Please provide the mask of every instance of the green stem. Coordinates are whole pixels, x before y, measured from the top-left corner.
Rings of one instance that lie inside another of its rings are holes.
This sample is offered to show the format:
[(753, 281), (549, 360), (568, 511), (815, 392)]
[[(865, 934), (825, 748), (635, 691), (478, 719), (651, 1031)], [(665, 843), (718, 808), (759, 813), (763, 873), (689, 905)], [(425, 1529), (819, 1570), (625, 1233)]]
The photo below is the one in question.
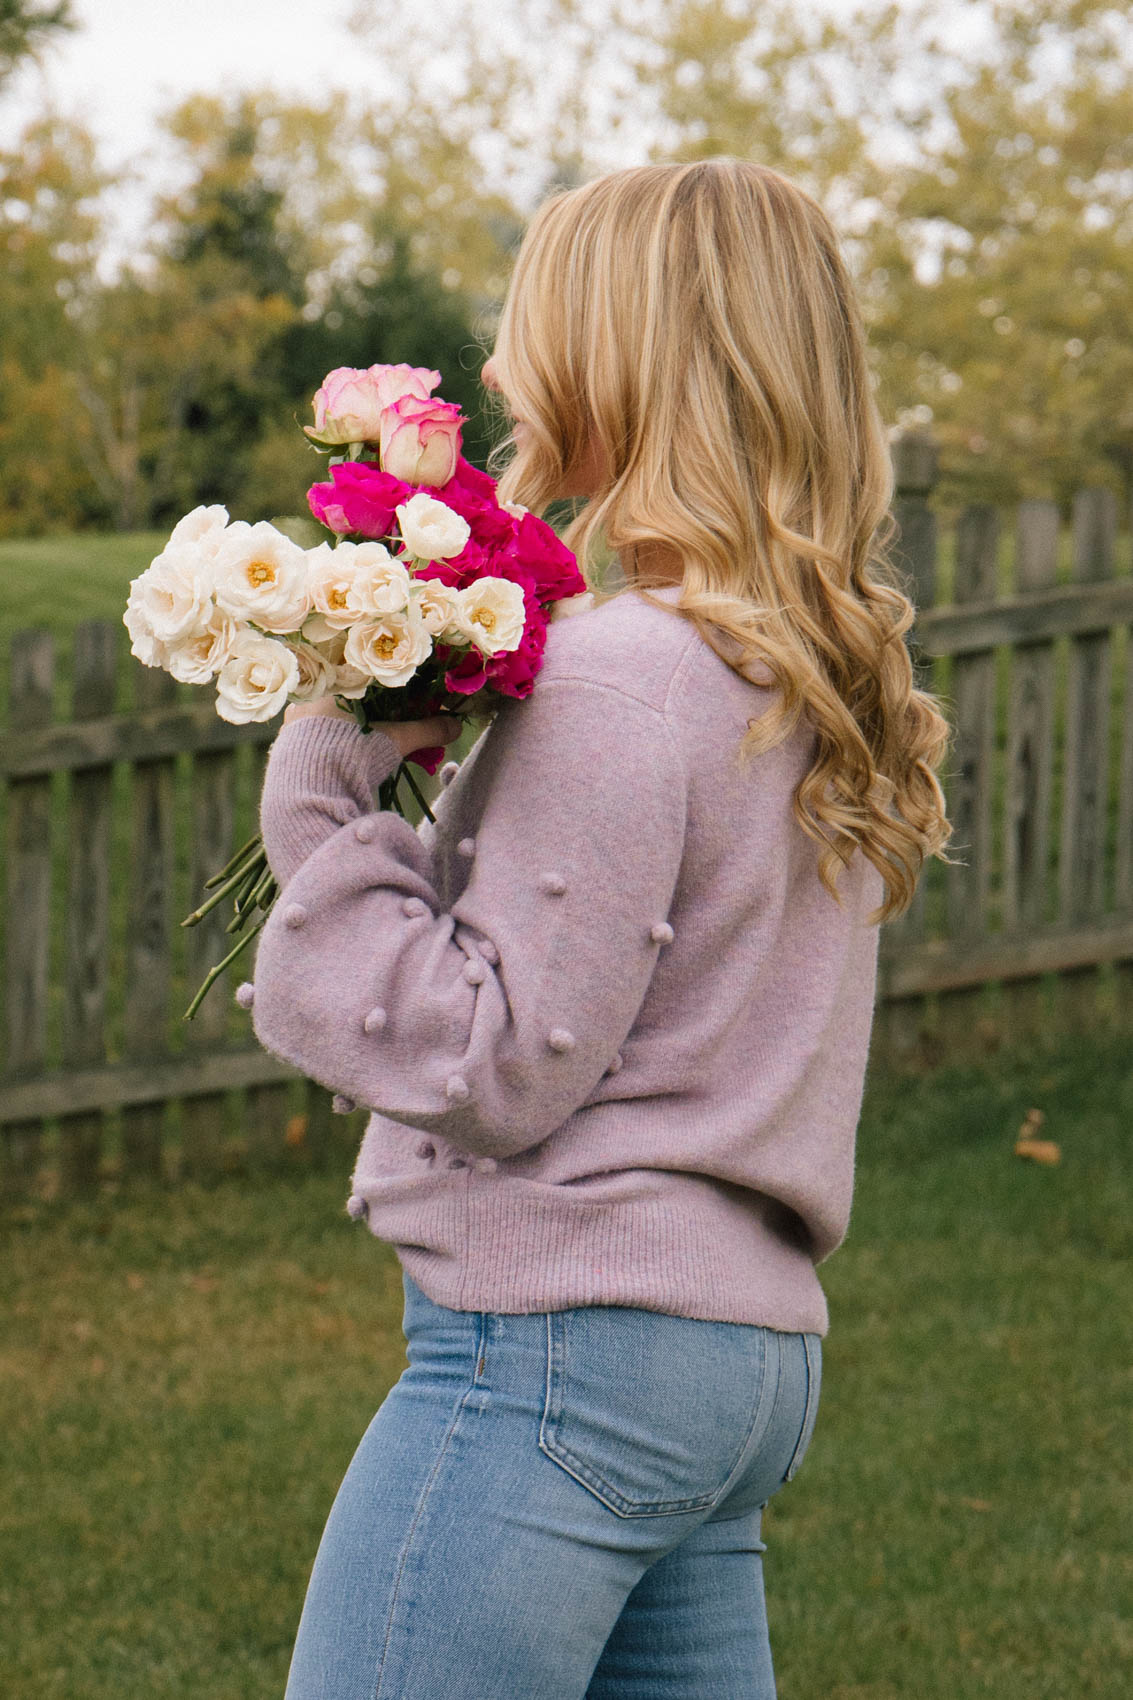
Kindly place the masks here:
[(233, 949), (219, 962), (210, 969), (204, 981), (183, 1016), (183, 1020), (192, 1020), (204, 997), (219, 976), (235, 959), (266, 922), (266, 915), (241, 938)]
[(196, 924), (217, 904), (242, 884), (246, 876), (245, 869), (239, 869), (216, 889), (210, 898), (189, 916), (182, 920), (180, 926), (187, 927)]
[(413, 778), (408, 762), (403, 761), (396, 778), (400, 778), (403, 773), (417, 801), (431, 822), (435, 822), (435, 817)]
[(210, 889), (222, 880), (240, 864), (242, 864), (245, 857), (254, 847), (261, 843), (260, 835), (256, 834), (239, 850), (233, 855), (224, 867), (204, 882), (206, 890)]

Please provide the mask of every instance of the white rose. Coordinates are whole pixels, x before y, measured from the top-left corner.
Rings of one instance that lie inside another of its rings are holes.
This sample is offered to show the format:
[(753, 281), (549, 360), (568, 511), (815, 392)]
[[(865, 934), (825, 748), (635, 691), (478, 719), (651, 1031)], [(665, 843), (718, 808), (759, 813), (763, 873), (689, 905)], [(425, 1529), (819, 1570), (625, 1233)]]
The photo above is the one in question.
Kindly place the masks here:
[(595, 598), (592, 592), (588, 591), (556, 600), (552, 605), (549, 617), (550, 621), (569, 617), (574, 614), (585, 612), (594, 606)]
[(456, 637), (467, 642), (457, 623), (460, 605), (457, 588), (434, 578), (414, 579), (414, 599), (424, 624), (435, 640), (450, 641)]
[(300, 676), (299, 662), (293, 650), (280, 640), (246, 628), (238, 634), (228, 661), (222, 666), (217, 677), (217, 712), (225, 720), (235, 724), (269, 720), (284, 707), (289, 693), (298, 687)]
[(349, 607), (347, 599), (356, 571), (357, 545), (342, 541), (336, 548), (325, 542), (306, 552), (309, 589), (314, 613), (304, 624), (305, 635), (309, 630), (323, 632), (333, 628), (347, 628), (357, 617), (357, 613)]
[(295, 700), (310, 701), (335, 692), (336, 664), (312, 643), (299, 639), (290, 641), (289, 646), (297, 661), (299, 669), (299, 683), (291, 690)]
[(521, 640), (525, 627), (525, 611), (523, 589), (519, 584), (509, 579), (487, 576), (475, 581), (457, 592), (458, 603), (457, 626), (462, 635), (473, 642), (485, 655), (514, 650)]
[(232, 654), (237, 637), (244, 628), (226, 611), (212, 604), (207, 619), (199, 629), (175, 645), (169, 645), (165, 666), (173, 677), (182, 682), (201, 685), (213, 679)]
[(376, 542), (365, 542), (352, 546), (353, 571), (346, 598), (351, 620), (404, 613), (410, 604), (412, 579), (405, 565), (391, 555), (383, 544)]
[(387, 686), (398, 687), (407, 684), (420, 664), (428, 658), (432, 650), (432, 640), (415, 605), (411, 604), (405, 612), (390, 613), (360, 622), (350, 629), (344, 649), (344, 663)]
[(360, 699), (375, 681), (372, 675), (357, 668), (342, 662), (335, 667), (332, 694), (351, 700)]
[(225, 529), (229, 522), (229, 513), (223, 505), (197, 506), (179, 521), (171, 534), (170, 543), (178, 546), (187, 544), (200, 547), (208, 554), (214, 554), (219, 546)]
[(402, 539), (410, 554), (422, 560), (446, 559), (461, 553), (470, 537), (470, 527), (466, 521), (440, 500), (421, 492), (396, 508)]
[(233, 615), (273, 633), (289, 633), (299, 629), (311, 610), (306, 553), (267, 521), (240, 529), (234, 524), (224, 534), (214, 562), (216, 602)]
[(200, 628), (207, 619), (212, 605), (212, 575), (210, 563), (188, 548), (173, 550), (167, 547), (131, 585), (127, 607), (127, 624), (132, 636), (136, 631), (164, 647), (177, 644)]
[(132, 582), (123, 619), (131, 640), (131, 653), (147, 666), (165, 668), (168, 657), (167, 647), (155, 637), (145, 603), (144, 595), (139, 588), (140, 579)]

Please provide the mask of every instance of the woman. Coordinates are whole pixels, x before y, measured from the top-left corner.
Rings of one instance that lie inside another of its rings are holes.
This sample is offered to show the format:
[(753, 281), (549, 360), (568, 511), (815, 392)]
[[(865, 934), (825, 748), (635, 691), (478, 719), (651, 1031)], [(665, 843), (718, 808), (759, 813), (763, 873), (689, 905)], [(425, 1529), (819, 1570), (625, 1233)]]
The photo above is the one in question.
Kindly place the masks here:
[(536, 214), (520, 253), (486, 377), (515, 417), (515, 451), (499, 493), (537, 508), (564, 494), (589, 498), (568, 539), (583, 557), (600, 531), (621, 560), (626, 588), (552, 627), (532, 697), (503, 704), (417, 833), (373, 796), (403, 754), (454, 735), (439, 719), (363, 733), (330, 702), (290, 707), (265, 774), (261, 825), (282, 893), (259, 942), (253, 1019), (263, 1044), (371, 1112), (346, 1208), (396, 1248), (403, 1274), (408, 1366), (364, 1434), (335, 1499), (314, 1565), (291, 1664), (287, 1700), (765, 1700), (775, 1689), (762, 1589), (761, 1509), (799, 1468), (815, 1427), (827, 1309), (815, 1269), (844, 1239), (874, 995), (878, 924), (907, 906), (925, 857), (941, 853), (949, 833), (936, 774), (949, 731), (930, 696), (914, 690), (903, 635), (913, 611), (875, 553), (892, 486), (856, 310), (831, 229), (816, 203), (769, 169), (725, 159), (620, 172), (550, 199)]

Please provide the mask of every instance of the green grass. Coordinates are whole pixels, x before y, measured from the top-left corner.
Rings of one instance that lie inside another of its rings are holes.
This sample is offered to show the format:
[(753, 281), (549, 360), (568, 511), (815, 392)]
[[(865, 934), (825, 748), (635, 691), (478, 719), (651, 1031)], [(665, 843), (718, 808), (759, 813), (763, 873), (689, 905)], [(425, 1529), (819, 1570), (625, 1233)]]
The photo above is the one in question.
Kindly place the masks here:
[[(863, 1114), (855, 1207), (847, 1245), (821, 1270), (832, 1309), (818, 1426), (806, 1463), (765, 1514), (766, 1581), (781, 1700), (1120, 1700), (1133, 1649), (1128, 1289), (1133, 1069), (1126, 1040), (1075, 1042), (914, 1079), (871, 1078)], [(6, 1700), (238, 1700), (280, 1696), (309, 1569), (334, 1492), (365, 1426), (404, 1364), (399, 1270), (392, 1252), (342, 1214), (349, 1166), (341, 1151), (334, 1174), (108, 1197), (82, 1205), (26, 1204), (3, 1217), (1, 1250), (8, 1273), (0, 1387), (7, 1485), (0, 1538), (0, 1650)], [(1014, 1157), (1013, 1136), (1028, 1108), (1041, 1107), (1063, 1162), (1045, 1169)]]

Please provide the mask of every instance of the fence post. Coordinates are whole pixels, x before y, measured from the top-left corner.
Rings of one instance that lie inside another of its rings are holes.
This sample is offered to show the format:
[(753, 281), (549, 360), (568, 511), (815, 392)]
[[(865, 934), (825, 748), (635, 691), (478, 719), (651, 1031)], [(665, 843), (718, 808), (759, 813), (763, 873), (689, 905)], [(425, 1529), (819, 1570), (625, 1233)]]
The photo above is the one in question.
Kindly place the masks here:
[[(172, 925), (171, 904), (174, 874), (175, 757), (164, 756), (151, 760), (138, 759), (132, 766), (130, 799), (131, 829), (126, 948), (125, 1056), (142, 1060), (168, 1052)], [(164, 1099), (123, 1106), (123, 1181), (142, 1175), (155, 1179), (163, 1176)], [(138, 712), (172, 705), (177, 699), (177, 684), (165, 670), (146, 666), (131, 657), (134, 708)]]
[[(948, 849), (958, 859), (946, 868), (947, 930), (950, 938), (978, 938), (987, 930), (989, 918), (993, 767), (995, 748), (996, 668), (993, 647), (954, 657), (950, 695), (957, 729), (946, 789), (954, 835)], [(974, 504), (961, 513), (956, 532), (953, 601), (956, 605), (993, 600), (998, 587), (999, 513), (991, 504)], [(939, 1031), (947, 1055), (970, 1052), (973, 1035), (978, 1036), (984, 988), (974, 987), (940, 994)]]
[[(1105, 909), (1104, 885), (1110, 714), (1111, 640), (1108, 628), (1070, 638), (1058, 887), (1060, 917), (1067, 924), (1100, 918)], [(1073, 504), (1073, 578), (1080, 583), (1103, 581), (1113, 576), (1116, 509), (1114, 494), (1105, 487), (1079, 490)], [(1093, 1030), (1098, 1018), (1098, 972), (1092, 967), (1063, 972), (1059, 982), (1058, 1011), (1060, 1025), (1085, 1032)]]
[[(9, 779), (7, 790), (6, 964), (5, 983), (6, 1072), (13, 1076), (34, 1073), (46, 1064), (51, 926), (51, 776), (48, 772)], [(14, 732), (30, 731), (54, 721), (54, 649), (51, 631), (24, 628), (13, 635), (10, 654), (9, 727)], [(39, 1120), (12, 1123), (3, 1130), (3, 1169), (5, 1189), (11, 1196), (26, 1195), (36, 1182), (42, 1162), (43, 1125)]]
[[(110, 949), (109, 900), (111, 853), (112, 763), (79, 767), (70, 774), (63, 1002), (63, 1053), (68, 1065), (104, 1062), (106, 1053), (106, 1012)], [(113, 714), (115, 704), (118, 627), (106, 620), (93, 620), (76, 627), (73, 657), (72, 712), (78, 722)], [(60, 1116), (60, 1186), (66, 1192), (89, 1193), (98, 1187), (104, 1112), (90, 1109)]]
[[(1005, 796), (1004, 867), (1002, 902), (1003, 925), (1007, 932), (1040, 928), (1048, 919), (1055, 711), (1054, 645), (1050, 638), (1016, 644), (1012, 650), (1008, 705)], [(1050, 500), (1022, 501), (1017, 511), (1014, 580), (1015, 594), (1046, 590), (1056, 583), (1060, 518), (1057, 504)], [(1002, 987), (1005, 1024), (1014, 1037), (1040, 1041), (1050, 1030), (1042, 979), (1011, 981)]]
[[(928, 501), (938, 479), (938, 446), (934, 437), (923, 431), (904, 431), (893, 438), (891, 448), (895, 486), (892, 512), (897, 527), (890, 552), (892, 561), (905, 582), (905, 589), (917, 610), (931, 608), (936, 600), (938, 549), (937, 521)], [(882, 1055), (895, 1062), (908, 1061), (917, 1053), (925, 1034), (926, 1000), (921, 996), (885, 1000), (882, 973), (882, 999), (875, 1016)], [(909, 909), (884, 928), (886, 954), (914, 948), (924, 940), (926, 925), (926, 891), (924, 871)], [(914, 626), (907, 638), (917, 688), (931, 688), (932, 662), (919, 651)]]

